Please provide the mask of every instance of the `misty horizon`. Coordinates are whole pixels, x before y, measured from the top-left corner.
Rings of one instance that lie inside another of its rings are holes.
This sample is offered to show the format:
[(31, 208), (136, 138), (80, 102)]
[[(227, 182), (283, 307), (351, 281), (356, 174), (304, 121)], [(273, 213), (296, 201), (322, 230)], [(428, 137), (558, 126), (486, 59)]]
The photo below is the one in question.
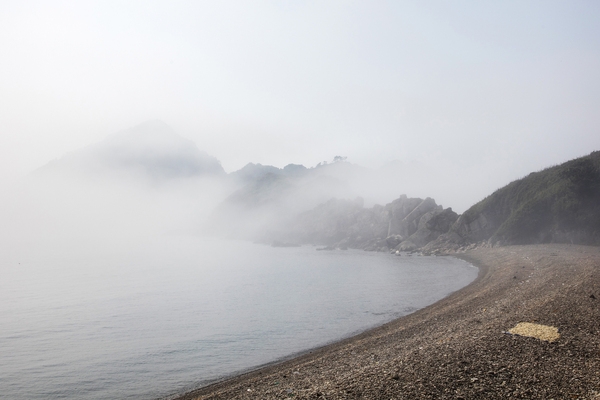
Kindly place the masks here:
[(344, 155), (352, 163), (376, 170), (395, 161), (439, 171), (441, 180), (452, 179), (457, 191), (470, 199), (442, 201), (460, 210), (509, 182), (534, 171), (585, 155), (600, 147), (598, 124), (600, 53), (599, 5), (588, 2), (563, 3), (425, 4), (406, 2), (342, 3), (221, 2), (215, 5), (188, 3), (124, 4), (113, 2), (83, 4), (67, 1), (50, 4), (6, 2), (0, 7), (0, 46), (5, 56), (0, 71), (0, 90), (3, 112), (0, 116), (0, 186), (15, 182), (46, 163), (149, 120), (160, 119), (219, 161), (227, 172), (237, 171), (250, 162), (282, 168), (289, 163), (310, 166)]
[[(499, 187), (485, 193), (461, 189), (461, 180), (453, 175), (454, 171), (437, 171), (417, 163), (390, 162), (378, 169), (363, 167), (338, 154), (313, 166), (289, 163), (283, 168), (250, 162), (239, 170), (226, 172), (217, 158), (201, 149), (194, 141), (184, 137), (166, 123), (155, 119), (106, 136), (103, 140), (72, 151), (38, 168), (18, 185), (10, 185), (12, 192), (4, 193), (2, 209), (5, 241), (31, 243), (31, 237), (39, 237), (38, 244), (63, 238), (64, 244), (71, 240), (82, 241), (86, 236), (90, 244), (99, 238), (114, 235), (124, 238), (137, 236), (143, 232), (167, 233), (172, 232), (205, 233), (209, 225), (211, 231), (232, 234), (236, 237), (257, 240), (257, 233), (286, 225), (297, 215), (310, 210), (334, 198), (345, 200), (360, 198), (365, 207), (388, 204), (403, 195), (410, 197), (432, 198), (442, 207), (449, 207), (460, 214)], [(249, 202), (266, 201), (263, 206), (247, 209)], [(463, 184), (468, 187), (481, 184), (470, 177)], [(260, 184), (265, 179), (273, 181), (274, 186)], [(214, 223), (231, 225), (216, 229)], [(232, 214), (225, 217), (224, 210)], [(84, 236), (76, 232), (87, 231)]]

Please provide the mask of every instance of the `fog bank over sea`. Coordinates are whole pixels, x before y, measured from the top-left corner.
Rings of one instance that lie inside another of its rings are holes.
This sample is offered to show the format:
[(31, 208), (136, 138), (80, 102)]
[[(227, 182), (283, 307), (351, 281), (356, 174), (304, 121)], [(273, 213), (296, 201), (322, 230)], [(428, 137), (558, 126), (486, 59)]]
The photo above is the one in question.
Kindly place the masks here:
[(3, 322), (0, 332), (0, 371), (3, 395), (15, 399), (42, 399), (57, 397), (68, 399), (156, 398), (194, 388), (208, 381), (340, 339), (428, 305), (472, 281), (478, 273), (475, 268), (459, 260), (440, 257), (397, 257), (387, 254), (358, 251), (318, 252), (312, 247), (279, 248), (236, 241), (224, 241), (177, 235), (158, 236), (147, 235), (136, 240), (109, 246), (82, 247), (77, 243), (57, 249), (40, 246), (3, 252), (0, 271), (0, 312)]
[(252, 163), (236, 173), (227, 174), (216, 159), (160, 121), (149, 121), (63, 156), (39, 168), (8, 191), (3, 191), (0, 206), (0, 313), (3, 322), (0, 332), (2, 394), (15, 399), (45, 399), (49, 397), (84, 399), (159, 397), (197, 387), (209, 381), (341, 339), (424, 307), (471, 282), (477, 270), (464, 262), (446, 258), (404, 257), (356, 250), (321, 252), (310, 246), (281, 248), (207, 235), (206, 222), (229, 199), (240, 199), (221, 226), (228, 237), (253, 238), (237, 228), (242, 222), (251, 232), (264, 230), (337, 195), (348, 199), (364, 192), (375, 172), (340, 159), (312, 167), (297, 166), (281, 169)]

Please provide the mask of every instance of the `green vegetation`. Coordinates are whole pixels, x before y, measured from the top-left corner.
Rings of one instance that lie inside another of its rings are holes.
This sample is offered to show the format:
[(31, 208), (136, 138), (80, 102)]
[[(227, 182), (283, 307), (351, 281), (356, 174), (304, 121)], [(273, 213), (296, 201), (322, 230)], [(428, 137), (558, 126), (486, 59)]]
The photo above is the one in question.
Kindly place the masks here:
[(510, 244), (521, 244), (547, 242), (570, 242), (600, 244), (600, 152), (596, 151), (587, 156), (569, 161), (563, 164), (533, 173), (498, 190), (466, 211), (463, 217), (463, 226), (468, 226), (475, 221), (485, 221), (484, 226), (478, 231), (467, 229), (467, 234), (477, 240), (491, 238), (493, 242), (500, 242)]

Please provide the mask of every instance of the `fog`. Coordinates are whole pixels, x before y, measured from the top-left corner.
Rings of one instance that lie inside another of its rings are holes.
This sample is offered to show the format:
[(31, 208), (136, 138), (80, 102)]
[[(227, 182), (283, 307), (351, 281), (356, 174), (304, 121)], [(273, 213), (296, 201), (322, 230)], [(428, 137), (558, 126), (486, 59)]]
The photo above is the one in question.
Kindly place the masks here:
[[(415, 251), (433, 255), (425, 247), (443, 237), (469, 207), (510, 182), (547, 167), (600, 150), (600, 1), (473, 1), (303, 0), (140, 1), (0, 0), (0, 355), (0, 373), (7, 397), (48, 398), (170, 398), (174, 393), (341, 337), (397, 317), (463, 286), (476, 275), (476, 270), (457, 259), (404, 256)], [(405, 292), (419, 299), (402, 305)]]
[(85, 254), (85, 250), (102, 249), (110, 252), (112, 247), (120, 250), (134, 242), (138, 243), (158, 235), (196, 234), (211, 210), (233, 190), (234, 185), (227, 181), (218, 161), (199, 151), (193, 143), (180, 137), (160, 121), (151, 121), (128, 130), (111, 135), (103, 141), (69, 153), (41, 167), (3, 193), (0, 218), (3, 247), (13, 253), (25, 253), (29, 251), (44, 251), (54, 254), (77, 251)]
[[(0, 211), (4, 243), (25, 248), (32, 243), (122, 243), (151, 234), (206, 234), (216, 212), (226, 213), (240, 231), (252, 232), (273, 224), (284, 224), (294, 215), (332, 197), (364, 200), (365, 206), (388, 203), (399, 196), (430, 197), (460, 213), (496, 189), (535, 170), (566, 161), (600, 148), (599, 122), (600, 90), (600, 6), (592, 2), (503, 2), (495, 5), (472, 2), (272, 2), (51, 2), (3, 2), (0, 6), (0, 110)], [(268, 183), (241, 179), (238, 171), (250, 163), (276, 167), (274, 177), (289, 164), (306, 166), (306, 175), (277, 177), (252, 209), (231, 209), (232, 200), (264, 188)]]
[(206, 235), (239, 239), (265, 240), (265, 234), (271, 231), (281, 231), (300, 214), (333, 198), (346, 199), (359, 199), (366, 207), (389, 202), (406, 191), (425, 197), (429, 194), (439, 193), (444, 186), (436, 178), (436, 173), (418, 166), (390, 163), (377, 170), (350, 163), (340, 156), (312, 167), (290, 164), (284, 168), (250, 163), (240, 170), (227, 174), (217, 159), (198, 149), (195, 143), (183, 137), (162, 121), (152, 120), (107, 136), (104, 140), (68, 153), (38, 168), (3, 193), (1, 223), (3, 227), (1, 240), (6, 249), (22, 254), (32, 251), (43, 251), (58, 255), (62, 252), (110, 251), (113, 247), (121, 251), (128, 246), (163, 235)]

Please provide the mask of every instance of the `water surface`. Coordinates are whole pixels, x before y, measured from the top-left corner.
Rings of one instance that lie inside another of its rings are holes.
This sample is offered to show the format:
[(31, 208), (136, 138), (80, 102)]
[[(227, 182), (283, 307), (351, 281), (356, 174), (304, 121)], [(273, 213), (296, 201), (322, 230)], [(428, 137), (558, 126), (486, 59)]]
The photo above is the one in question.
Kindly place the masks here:
[(471, 282), (477, 276), (477, 269), (460, 260), (443, 257), (399, 257), (388, 254), (357, 251), (315, 251), (315, 247), (277, 248), (242, 242), (231, 242), (187, 236), (146, 237), (141, 243), (104, 247), (100, 244), (91, 248), (52, 249), (10, 253), (0, 258), (0, 391), (3, 397), (13, 399), (145, 399), (160, 398), (194, 388), (212, 380), (346, 337), (431, 304)]

